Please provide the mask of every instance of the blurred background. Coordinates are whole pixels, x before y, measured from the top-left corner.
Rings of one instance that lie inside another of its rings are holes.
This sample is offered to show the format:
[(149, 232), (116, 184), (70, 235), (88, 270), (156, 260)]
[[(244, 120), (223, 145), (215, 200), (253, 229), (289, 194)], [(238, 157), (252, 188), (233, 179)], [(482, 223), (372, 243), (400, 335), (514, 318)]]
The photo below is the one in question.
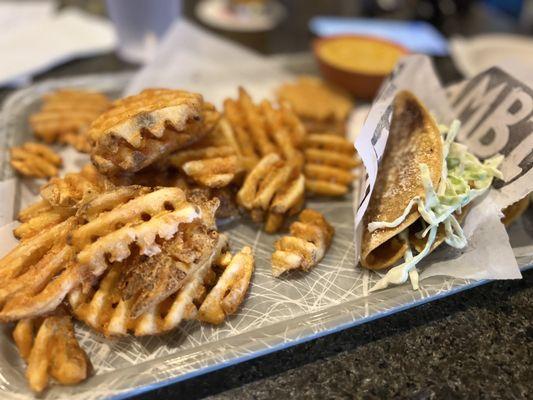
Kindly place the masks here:
[(533, 66), (533, 41), (529, 38), (533, 31), (533, 0), (236, 0), (87, 0), (0, 1), (0, 18), (6, 28), (0, 35), (0, 51), (7, 55), (7, 64), (0, 68), (0, 87), (21, 86), (42, 78), (94, 72), (104, 72), (137, 68), (151, 59), (159, 42), (174, 21), (182, 19), (190, 20), (204, 28), (266, 55), (309, 52), (314, 38), (347, 33), (380, 37), (399, 44), (413, 52), (426, 53), (435, 57), (437, 68), (445, 81), (454, 81), (492, 65), (502, 65), (518, 69), (515, 73), (523, 79), (529, 78), (529, 71)]

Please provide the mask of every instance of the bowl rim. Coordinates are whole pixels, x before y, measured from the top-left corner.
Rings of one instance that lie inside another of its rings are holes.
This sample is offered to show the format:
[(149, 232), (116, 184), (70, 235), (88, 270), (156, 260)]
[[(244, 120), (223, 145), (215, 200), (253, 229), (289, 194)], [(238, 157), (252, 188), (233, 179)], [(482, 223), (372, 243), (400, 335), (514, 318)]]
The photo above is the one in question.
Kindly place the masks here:
[(352, 39), (356, 39), (374, 42), (379, 42), (403, 51), (402, 57), (412, 53), (407, 48), (400, 44), (377, 36), (356, 34), (337, 34), (323, 37), (319, 37), (312, 40), (312, 48), (315, 58), (320, 62), (325, 64), (329, 67), (345, 73), (353, 74), (372, 77), (384, 77), (391, 73), (371, 73), (352, 70), (335, 65), (325, 60), (321, 55), (320, 57), (319, 48), (329, 41), (346, 38)]

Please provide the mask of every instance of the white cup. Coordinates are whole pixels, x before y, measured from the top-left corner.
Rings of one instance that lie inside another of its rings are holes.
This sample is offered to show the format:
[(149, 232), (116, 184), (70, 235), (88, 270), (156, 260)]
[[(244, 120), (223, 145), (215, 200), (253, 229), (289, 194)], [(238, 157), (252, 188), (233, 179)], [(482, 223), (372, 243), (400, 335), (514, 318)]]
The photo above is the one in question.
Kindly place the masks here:
[(181, 11), (181, 0), (107, 0), (107, 5), (108, 13), (114, 25), (118, 38), (118, 53), (120, 57), (127, 61), (137, 63), (144, 63), (150, 60), (153, 56), (158, 43), (161, 38), (175, 19), (177, 19)]

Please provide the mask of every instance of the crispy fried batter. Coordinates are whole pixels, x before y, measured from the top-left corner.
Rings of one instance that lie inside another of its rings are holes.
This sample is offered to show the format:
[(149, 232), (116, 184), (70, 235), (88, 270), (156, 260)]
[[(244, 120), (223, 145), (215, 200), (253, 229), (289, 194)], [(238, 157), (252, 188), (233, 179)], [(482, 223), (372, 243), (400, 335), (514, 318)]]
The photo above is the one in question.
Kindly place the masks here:
[[(94, 329), (107, 335), (124, 335), (130, 332), (137, 336), (160, 334), (176, 328), (181, 321), (194, 318), (197, 312), (196, 303), (205, 291), (204, 282), (210, 275), (211, 266), (226, 246), (227, 240), (224, 235), (215, 235), (210, 237), (209, 244), (202, 247), (201, 255), (189, 265), (172, 265), (169, 259), (161, 261), (168, 257), (173, 258), (171, 249), (169, 254), (161, 253), (152, 257), (156, 260), (152, 263), (143, 262), (136, 268), (152, 268), (161, 262), (165, 265), (166, 273), (161, 276), (150, 273), (151, 278), (155, 279), (152, 290), (145, 292), (144, 286), (138, 290), (133, 290), (136, 294), (140, 291), (139, 297), (125, 297), (121, 289), (121, 277), (130, 260), (120, 263), (115, 263), (104, 276), (95, 289), (83, 294), (82, 289), (74, 290), (68, 298), (75, 316), (86, 323)], [(170, 274), (174, 278), (172, 284), (165, 281)], [(142, 302), (135, 303), (140, 297)], [(144, 293), (149, 293), (146, 298)], [(181, 250), (177, 251), (182, 254)]]
[(286, 102), (290, 104), (296, 113), (302, 120), (308, 132), (331, 132), (337, 135), (345, 135), (345, 126), (349, 113), (353, 106), (353, 102), (350, 95), (346, 92), (325, 82), (318, 78), (309, 76), (302, 76), (293, 83), (286, 83), (280, 86), (277, 92), (280, 102)]
[(360, 161), (355, 152), (354, 144), (342, 137), (332, 134), (323, 133), (321, 134), (310, 134), (306, 136), (304, 154), (305, 158), (304, 173), (306, 177), (306, 190), (316, 195), (325, 196), (341, 196), (347, 193), (349, 188), (356, 175), (351, 171), (362, 163)]
[(306, 209), (301, 212), (298, 221), (293, 222), (290, 227), (290, 236), (284, 236), (275, 243), (276, 250), (272, 255), (272, 273), (276, 278), (285, 272), (290, 270), (299, 269), (306, 271), (317, 265), (324, 256), (326, 251), (331, 243), (334, 233), (334, 229), (319, 212), (310, 209)]
[(237, 195), (237, 200), (240, 205), (251, 212), (252, 219), (257, 222), (265, 221), (264, 229), (268, 232), (274, 232), (281, 228), (285, 216), (297, 213), (302, 208), (305, 189), (305, 179), (297, 167), (288, 162), (284, 161), (277, 154), (273, 153), (262, 158), (246, 178), (243, 185)]
[(89, 135), (92, 146), (91, 157), (97, 168), (105, 174), (116, 174), (126, 172), (136, 172), (160, 160), (171, 152), (196, 142), (213, 129), (219, 116), (212, 105), (204, 102), (201, 95), (184, 91), (164, 89), (147, 89), (138, 94), (115, 101), (111, 109), (98, 117), (90, 126)]
[(17, 171), (23, 175), (28, 177), (47, 178), (58, 175), (58, 169), (62, 164), (62, 160), (60, 156), (53, 151), (50, 147), (42, 144), (31, 142), (27, 142), (19, 147), (13, 147), (10, 149), (11, 161), (11, 166)]
[(298, 118), (287, 105), (281, 105), (275, 109), (269, 100), (264, 100), (259, 104), (254, 104), (252, 98), (243, 88), (239, 88), (239, 96), (237, 100), (228, 99), (224, 100), (224, 112), (228, 125), (222, 127), (236, 147), (237, 154), (241, 157), (241, 163), (249, 171), (263, 156), (273, 153), (277, 153), (286, 160), (290, 160), (297, 165), (301, 165), (302, 156), (299, 150), (302, 140), (305, 135), (305, 130)]
[(89, 152), (90, 146), (86, 134), (90, 123), (94, 120), (103, 112), (109, 108), (111, 103), (109, 99), (103, 94), (96, 92), (82, 90), (68, 89), (63, 89), (43, 96), (43, 104), (40, 111), (30, 116), (30, 124), (36, 136), (48, 143), (59, 142), (71, 145), (81, 152)]
[(13, 337), (21, 356), (27, 363), (26, 377), (32, 390), (39, 393), (43, 391), (48, 385), (50, 377), (54, 378), (58, 383), (65, 385), (71, 385), (79, 383), (87, 378), (89, 367), (87, 355), (79, 345), (75, 337), (71, 317), (66, 315), (55, 315), (42, 319), (25, 319), (18, 322), (13, 332)]
[(192, 146), (176, 152), (169, 157), (169, 162), (172, 166), (180, 169), (189, 177), (196, 182), (201, 185), (212, 188), (218, 188), (226, 186), (232, 182), (235, 178), (243, 169), (240, 158), (231, 142), (227, 138), (222, 127), (224, 123), (218, 125), (215, 129), (204, 138)]
[(227, 316), (233, 314), (238, 308), (243, 301), (249, 286), (254, 267), (254, 257), (250, 247), (244, 247), (241, 251), (234, 256), (224, 270), (224, 271), (199, 308), (197, 318), (202, 321), (217, 325), (223, 322)]

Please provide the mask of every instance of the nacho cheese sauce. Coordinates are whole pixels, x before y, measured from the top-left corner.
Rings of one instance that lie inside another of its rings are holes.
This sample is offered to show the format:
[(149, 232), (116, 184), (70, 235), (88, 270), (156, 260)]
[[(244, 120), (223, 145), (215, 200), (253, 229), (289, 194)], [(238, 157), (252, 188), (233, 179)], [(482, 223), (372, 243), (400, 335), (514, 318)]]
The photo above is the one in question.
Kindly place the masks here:
[(439, 226), (443, 225), (445, 234), (444, 241), (453, 248), (464, 248), (467, 243), (464, 233), (454, 214), (461, 211), (461, 208), (487, 191), (490, 187), (494, 177), (503, 178), (501, 172), (497, 169), (503, 160), (503, 156), (497, 155), (481, 163), (473, 154), (469, 153), (466, 146), (453, 142), (460, 128), (459, 120), (454, 120), (449, 129), (444, 126), (440, 126), (443, 143), (443, 159), (442, 174), (438, 188), (434, 188), (431, 180), (428, 166), (424, 164), (419, 165), (421, 178), (425, 193), (425, 199), (418, 196), (411, 200), (400, 217), (393, 221), (379, 221), (371, 222), (368, 226), (369, 232), (382, 228), (392, 228), (402, 224), (414, 205), (427, 227), (417, 234), (418, 237), (427, 238), (425, 248), (414, 257), (408, 239), (409, 227), (398, 236), (409, 246), (404, 257), (404, 263), (390, 269), (387, 273), (370, 291), (383, 289), (392, 284), (402, 284), (410, 278), (414, 289), (418, 289), (418, 275), (416, 271), (416, 264), (428, 254), (435, 240)]
[(404, 55), (404, 51), (390, 44), (384, 42), (367, 39), (346, 37), (348, 38), (343, 38), (333, 39), (324, 41), (318, 48), (319, 57), (329, 64), (342, 69), (354, 72), (359, 72), (374, 75), (385, 75), (390, 73), (393, 69), (400, 57)]

